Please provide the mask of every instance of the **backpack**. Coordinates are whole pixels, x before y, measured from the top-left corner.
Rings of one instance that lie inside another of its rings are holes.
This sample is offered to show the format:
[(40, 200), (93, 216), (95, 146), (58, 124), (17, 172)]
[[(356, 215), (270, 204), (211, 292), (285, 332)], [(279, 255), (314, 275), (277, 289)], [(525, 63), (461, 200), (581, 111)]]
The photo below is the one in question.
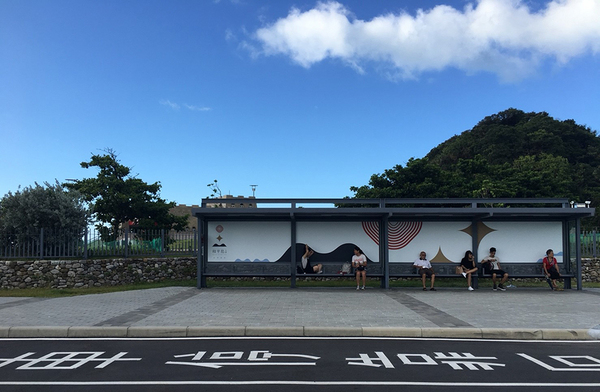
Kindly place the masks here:
[(344, 262), (346, 263), (342, 264), (342, 268), (340, 272), (340, 274), (350, 274), (351, 272), (351, 264), (348, 262)]
[(491, 262), (488, 262), (483, 264), (484, 272), (491, 274), (493, 270), (493, 267)]

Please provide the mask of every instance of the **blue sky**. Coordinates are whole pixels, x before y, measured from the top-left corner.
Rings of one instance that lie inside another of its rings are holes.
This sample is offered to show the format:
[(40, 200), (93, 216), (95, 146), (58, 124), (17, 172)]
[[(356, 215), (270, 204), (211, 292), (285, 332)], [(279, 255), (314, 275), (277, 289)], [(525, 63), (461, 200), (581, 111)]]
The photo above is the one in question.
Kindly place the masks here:
[(197, 204), (211, 193), (206, 185), (217, 178), (224, 194), (251, 195), (250, 184), (257, 184), (256, 197), (351, 197), (350, 186), (367, 184), (371, 175), (425, 154), (441, 142), (472, 127), (484, 117), (512, 107), (527, 111), (545, 111), (559, 120), (571, 119), (600, 131), (600, 0), (492, 0), (470, 1), (457, 0), (379, 1), (341, 0), (337, 2), (242, 0), (124, 0), (0, 0), (0, 196), (37, 182), (93, 177), (97, 172), (78, 165), (106, 147), (116, 150), (121, 161), (147, 182), (161, 181), (163, 198), (183, 204)]

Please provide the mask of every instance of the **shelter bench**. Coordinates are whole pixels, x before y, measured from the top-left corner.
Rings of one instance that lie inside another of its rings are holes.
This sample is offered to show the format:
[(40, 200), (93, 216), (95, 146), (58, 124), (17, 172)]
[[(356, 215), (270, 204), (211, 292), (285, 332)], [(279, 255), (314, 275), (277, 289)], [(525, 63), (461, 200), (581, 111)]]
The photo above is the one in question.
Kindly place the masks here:
[[(291, 278), (290, 264), (286, 262), (280, 263), (239, 263), (230, 263), (211, 263), (203, 275), (207, 277), (230, 277)], [(509, 275), (509, 279), (519, 279), (534, 278), (545, 280), (541, 263), (503, 263), (502, 267)], [(323, 274), (306, 274), (296, 272), (295, 278), (299, 279), (314, 278), (355, 278), (355, 272), (352, 268), (350, 273), (344, 274), (339, 273), (342, 269), (343, 262), (320, 262), (323, 266)], [(389, 267), (389, 278), (421, 278), (417, 271), (413, 266), (411, 262), (390, 262)], [(431, 263), (436, 273), (436, 278), (451, 278), (466, 279), (461, 275), (455, 273), (455, 268), (459, 263)], [(376, 278), (384, 278), (381, 263), (368, 263), (367, 268), (367, 277)], [(565, 266), (561, 265), (561, 276), (564, 281), (564, 288), (571, 289), (571, 279), (576, 278), (576, 274), (563, 271)], [(478, 262), (479, 272), (471, 278), (473, 288), (478, 288), (478, 279), (482, 278), (491, 279), (491, 275), (484, 272)]]
[[(536, 278), (544, 280), (546, 278), (542, 271), (542, 263), (502, 263), (502, 269), (508, 273), (509, 279), (515, 279)], [(420, 276), (415, 268), (412, 267), (412, 263), (390, 263), (390, 278), (419, 278)], [(462, 275), (455, 273), (455, 267), (460, 265), (457, 263), (431, 263), (436, 273), (436, 278), (454, 278), (465, 279)], [(479, 262), (478, 265), (478, 273), (472, 276), (472, 286), (478, 288), (478, 279), (483, 278), (487, 278), (491, 279), (491, 274), (485, 273)], [(564, 281), (565, 289), (571, 289), (571, 279), (577, 276), (572, 273), (568, 273), (561, 269), (561, 277)]]

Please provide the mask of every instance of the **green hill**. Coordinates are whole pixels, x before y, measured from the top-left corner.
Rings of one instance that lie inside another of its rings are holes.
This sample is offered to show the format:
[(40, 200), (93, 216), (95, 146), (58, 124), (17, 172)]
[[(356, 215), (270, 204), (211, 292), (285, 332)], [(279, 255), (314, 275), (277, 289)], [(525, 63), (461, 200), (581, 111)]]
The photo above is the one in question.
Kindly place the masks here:
[(600, 141), (595, 132), (586, 127), (577, 124), (572, 120), (560, 121), (554, 119), (544, 112), (538, 113), (533, 112), (528, 113), (515, 109), (510, 109), (485, 118), (472, 129), (453, 137), (431, 150), (427, 157), (434, 162), (444, 166), (458, 163), (459, 159), (472, 159), (478, 154), (483, 156), (491, 164), (500, 164), (513, 161), (523, 156), (531, 155), (548, 154), (567, 158), (571, 164), (586, 164), (598, 166), (600, 162)]
[(577, 201), (591, 200), (593, 206), (597, 206), (600, 199), (600, 139), (594, 131), (571, 120), (559, 121), (544, 113), (528, 113), (512, 108), (483, 119), (473, 128), (451, 138), (434, 148), (424, 158), (411, 158), (405, 166), (399, 165), (371, 177), (369, 184), (351, 188), (357, 198), (381, 197), (414, 198), (473, 197), (477, 198), (526, 197), (565, 197)]

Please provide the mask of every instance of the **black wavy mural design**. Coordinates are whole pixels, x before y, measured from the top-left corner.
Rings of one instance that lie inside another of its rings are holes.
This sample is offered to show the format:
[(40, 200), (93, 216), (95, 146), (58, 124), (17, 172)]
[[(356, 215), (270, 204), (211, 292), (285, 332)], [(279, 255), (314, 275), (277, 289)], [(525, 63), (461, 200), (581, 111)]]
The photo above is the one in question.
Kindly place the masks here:
[[(341, 245), (330, 253), (320, 253), (316, 252), (309, 258), (312, 265), (323, 262), (350, 262), (354, 254), (353, 250), (356, 245), (351, 243), (347, 243)], [(305, 251), (305, 243), (298, 243), (296, 246), (296, 250), (297, 262), (299, 262)], [(291, 258), (291, 246), (284, 253), (276, 262), (285, 262), (289, 263)], [(365, 255), (369, 263), (373, 262), (373, 260), (369, 258), (369, 255)]]

